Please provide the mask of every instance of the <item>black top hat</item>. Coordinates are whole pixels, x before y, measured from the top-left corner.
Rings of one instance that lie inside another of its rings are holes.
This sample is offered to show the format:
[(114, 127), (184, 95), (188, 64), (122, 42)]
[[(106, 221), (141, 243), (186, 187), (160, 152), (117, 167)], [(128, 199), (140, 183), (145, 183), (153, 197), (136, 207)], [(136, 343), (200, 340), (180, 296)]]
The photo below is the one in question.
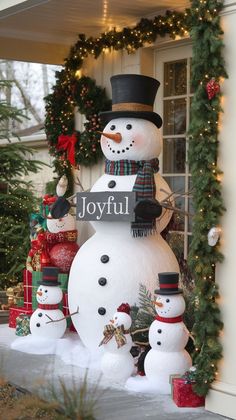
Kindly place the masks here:
[(183, 293), (182, 289), (178, 289), (179, 277), (179, 273), (175, 272), (164, 272), (158, 274), (159, 280), (160, 289), (155, 290), (156, 295), (157, 294), (164, 295), (178, 294)]
[(112, 96), (112, 111), (100, 112), (101, 119), (104, 123), (108, 123), (110, 120), (121, 117), (140, 118), (148, 120), (154, 123), (159, 129), (162, 124), (162, 119), (157, 113), (153, 112), (153, 106), (156, 94), (160, 84), (158, 80), (147, 76), (132, 74), (123, 74), (119, 75), (111, 76)]
[(52, 286), (57, 286), (61, 284), (58, 280), (59, 269), (56, 267), (44, 267), (42, 270), (42, 280), (37, 282), (41, 285)]

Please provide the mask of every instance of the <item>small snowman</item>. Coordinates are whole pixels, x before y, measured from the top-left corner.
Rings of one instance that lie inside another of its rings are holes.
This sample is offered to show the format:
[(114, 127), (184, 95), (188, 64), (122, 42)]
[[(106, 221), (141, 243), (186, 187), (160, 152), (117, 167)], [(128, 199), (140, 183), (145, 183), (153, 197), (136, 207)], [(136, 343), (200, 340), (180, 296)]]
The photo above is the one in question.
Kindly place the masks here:
[[(36, 296), (38, 304), (38, 308), (35, 310), (30, 319), (30, 330), (32, 335), (52, 339), (56, 339), (60, 338), (64, 335), (67, 325), (64, 315), (58, 306), (62, 299), (63, 294), (59, 286), (58, 277), (59, 270), (55, 267), (45, 267), (42, 271), (42, 279), (39, 283), (40, 285), (36, 293)], [(61, 322), (54, 322), (59, 320)]]
[(103, 333), (104, 337), (99, 346), (104, 345), (105, 352), (102, 358), (101, 365), (102, 371), (105, 377), (115, 382), (121, 382), (123, 383), (130, 377), (134, 370), (134, 361), (130, 351), (133, 344), (130, 333), (130, 329), (132, 322), (130, 315), (130, 307), (128, 303), (123, 303), (118, 307), (116, 312), (108, 325), (105, 326)]
[(69, 213), (60, 218), (56, 219), (52, 218), (50, 212), (47, 218), (47, 224), (48, 232), (46, 232), (46, 239), (47, 245), (50, 249), (49, 253), (51, 264), (59, 268), (61, 272), (67, 273), (70, 269), (73, 260), (79, 248), (79, 247), (76, 241), (77, 239), (77, 234), (75, 218), (72, 214)]
[(185, 302), (182, 294), (182, 290), (178, 288), (179, 274), (174, 272), (170, 273), (167, 272), (163, 273), (159, 273), (159, 277), (160, 289), (155, 291), (157, 297), (155, 302), (157, 315), (150, 327), (149, 334), (149, 341), (151, 348), (145, 359), (144, 366), (146, 377), (155, 384), (157, 392), (164, 394), (170, 393), (170, 387), (169, 378), (171, 374), (184, 374), (192, 365), (191, 359), (185, 348), (189, 338), (189, 333), (183, 321), (183, 314), (185, 310)]

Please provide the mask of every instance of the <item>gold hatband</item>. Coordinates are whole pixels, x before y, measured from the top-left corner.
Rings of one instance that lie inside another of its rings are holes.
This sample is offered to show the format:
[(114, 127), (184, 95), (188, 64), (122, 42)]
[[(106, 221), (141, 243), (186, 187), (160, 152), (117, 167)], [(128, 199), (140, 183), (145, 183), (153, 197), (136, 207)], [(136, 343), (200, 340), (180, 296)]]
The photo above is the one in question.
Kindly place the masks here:
[(153, 107), (150, 105), (143, 104), (137, 103), (118, 103), (112, 105), (112, 111), (140, 111), (153, 112)]

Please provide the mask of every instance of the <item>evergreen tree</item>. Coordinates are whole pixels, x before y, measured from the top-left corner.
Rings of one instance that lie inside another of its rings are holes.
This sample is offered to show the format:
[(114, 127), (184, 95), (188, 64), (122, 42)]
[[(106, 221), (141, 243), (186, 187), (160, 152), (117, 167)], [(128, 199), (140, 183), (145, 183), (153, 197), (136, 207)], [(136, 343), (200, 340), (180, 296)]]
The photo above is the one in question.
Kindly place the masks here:
[(29, 250), (29, 215), (36, 207), (37, 201), (33, 193), (31, 183), (24, 180), (25, 176), (32, 172), (36, 173), (43, 164), (31, 159), (33, 154), (33, 150), (23, 145), (19, 141), (15, 143), (11, 143), (11, 139), (14, 135), (10, 127), (14, 125), (14, 121), (18, 121), (25, 117), (23, 112), (12, 106), (4, 99), (4, 89), (9, 88), (10, 83), (1, 81), (0, 84), (0, 140), (7, 139), (9, 143), (0, 144), (0, 289), (4, 289), (16, 283), (21, 280), (22, 276), (21, 272), (25, 265), (25, 261)]

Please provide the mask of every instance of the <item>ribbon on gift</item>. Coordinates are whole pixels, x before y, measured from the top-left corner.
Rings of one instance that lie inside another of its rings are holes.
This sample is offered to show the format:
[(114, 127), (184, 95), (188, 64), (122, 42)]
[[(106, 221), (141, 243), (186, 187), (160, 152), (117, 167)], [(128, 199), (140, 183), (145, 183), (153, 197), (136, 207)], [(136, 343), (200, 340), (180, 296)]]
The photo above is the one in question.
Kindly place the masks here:
[(24, 269), (23, 272), (23, 276), (24, 294), (24, 305), (21, 306), (30, 307), (31, 309), (32, 305), (32, 272), (28, 270)]
[(129, 331), (124, 330), (124, 326), (122, 325), (119, 327), (115, 328), (113, 325), (109, 324), (104, 327), (104, 331), (103, 333), (104, 337), (99, 346), (106, 344), (114, 337), (116, 341), (117, 345), (117, 348), (119, 348), (126, 344), (126, 340), (125, 335), (129, 333)]
[(75, 167), (75, 145), (77, 141), (77, 137), (76, 133), (71, 134), (73, 135), (67, 135), (61, 134), (58, 138), (57, 149), (67, 151), (67, 158), (73, 167), (74, 165)]

